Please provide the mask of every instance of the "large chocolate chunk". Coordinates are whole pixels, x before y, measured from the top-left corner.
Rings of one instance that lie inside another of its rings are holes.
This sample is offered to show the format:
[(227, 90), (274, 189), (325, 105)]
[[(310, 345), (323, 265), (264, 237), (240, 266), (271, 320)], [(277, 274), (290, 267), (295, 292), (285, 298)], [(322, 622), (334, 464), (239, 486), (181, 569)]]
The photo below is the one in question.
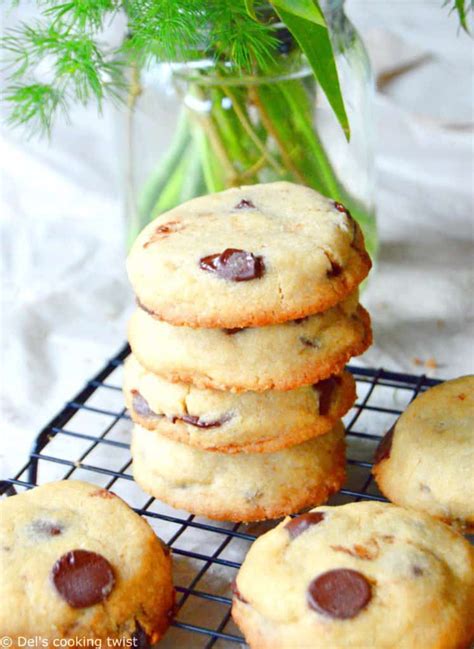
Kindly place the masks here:
[(331, 269), (327, 271), (326, 276), (330, 279), (337, 277), (342, 273), (342, 267), (338, 262), (333, 259), (330, 259)]
[(229, 414), (219, 419), (213, 420), (202, 420), (199, 416), (184, 414), (185, 415), (173, 416), (171, 418), (172, 423), (179, 421), (190, 424), (199, 428), (205, 428), (203, 429), (219, 427), (225, 423), (230, 419)]
[(319, 416), (328, 416), (334, 392), (337, 388), (341, 381), (340, 377), (330, 377), (314, 385), (314, 388), (319, 392)]
[(371, 600), (371, 586), (367, 579), (360, 572), (349, 569), (335, 569), (320, 575), (311, 582), (308, 588), (307, 597), (309, 606), (318, 612), (339, 619), (347, 619), (355, 617)]
[(308, 528), (321, 522), (324, 518), (324, 512), (309, 512), (294, 518), (285, 525), (285, 529), (287, 529), (292, 540), (297, 537), (307, 530)]
[(83, 608), (92, 606), (105, 600), (111, 592), (115, 584), (115, 578), (113, 568), (105, 558), (97, 553), (79, 549), (70, 551), (62, 556), (54, 565), (52, 569), (52, 580), (56, 589), (62, 598), (73, 608)]
[(138, 390), (132, 390), (132, 394), (133, 396), (132, 401), (132, 405), (133, 409), (137, 415), (147, 418), (155, 418), (160, 416), (152, 410), (149, 405), (145, 398), (142, 396)]
[(381, 461), (389, 458), (391, 450), (395, 428), (396, 424), (394, 424), (384, 436), (381, 440), (375, 452), (375, 463), (381, 462)]
[(238, 282), (261, 278), (265, 271), (265, 266), (262, 257), (246, 251), (232, 248), (228, 248), (222, 252), (207, 256), (200, 259), (200, 268), (206, 271), (215, 273), (220, 277), (227, 280)]

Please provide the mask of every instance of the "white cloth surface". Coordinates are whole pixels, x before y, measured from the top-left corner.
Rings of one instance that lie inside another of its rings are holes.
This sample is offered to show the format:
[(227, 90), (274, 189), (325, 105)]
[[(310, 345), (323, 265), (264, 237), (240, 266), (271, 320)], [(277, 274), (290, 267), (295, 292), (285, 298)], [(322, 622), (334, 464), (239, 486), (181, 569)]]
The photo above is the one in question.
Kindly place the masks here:
[[(347, 4), (349, 13), (367, 43), (377, 74), (423, 57), (425, 63), (387, 86), (376, 98), (376, 127), (378, 186), (377, 196), (380, 245), (380, 259), (363, 298), (373, 317), (375, 343), (360, 361), (366, 365), (447, 378), (473, 371), (473, 148), (472, 41), (457, 29), (455, 16), (449, 17), (438, 1), (410, 1), (351, 0)], [(124, 272), (124, 222), (114, 111), (107, 108), (100, 120), (92, 107), (71, 114), (73, 125), (59, 123), (50, 142), (24, 139), (4, 126), (1, 135), (1, 245), (2, 267), (1, 314), (2, 318), (0, 476), (11, 476), (27, 459), (28, 451), (38, 431), (122, 343), (133, 300)]]

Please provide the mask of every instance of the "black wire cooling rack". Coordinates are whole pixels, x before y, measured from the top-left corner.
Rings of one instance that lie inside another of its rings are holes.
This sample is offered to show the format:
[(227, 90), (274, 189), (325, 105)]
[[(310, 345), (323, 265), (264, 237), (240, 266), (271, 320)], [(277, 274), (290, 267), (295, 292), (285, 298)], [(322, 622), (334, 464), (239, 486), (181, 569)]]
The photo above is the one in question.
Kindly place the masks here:
[[(145, 495), (133, 482), (129, 449), (130, 419), (123, 405), (121, 390), (122, 365), (130, 350), (127, 345), (109, 361), (38, 435), (28, 461), (15, 477), (0, 483), (0, 494), (9, 495), (54, 480), (74, 478), (98, 484), (123, 497), (138, 513), (146, 518), (161, 538), (172, 548), (177, 596), (177, 612), (172, 626), (159, 647), (191, 649), (233, 647), (244, 641), (230, 618), (231, 584), (250, 545), (258, 535), (272, 527), (275, 523), (243, 524), (218, 523), (175, 510)], [(427, 377), (349, 366), (357, 382), (358, 400), (345, 419), (347, 434), (348, 478), (344, 487), (329, 503), (340, 504), (356, 500), (385, 500), (378, 491), (370, 473), (372, 458), (380, 436), (391, 427), (395, 420), (418, 393), (440, 382)]]

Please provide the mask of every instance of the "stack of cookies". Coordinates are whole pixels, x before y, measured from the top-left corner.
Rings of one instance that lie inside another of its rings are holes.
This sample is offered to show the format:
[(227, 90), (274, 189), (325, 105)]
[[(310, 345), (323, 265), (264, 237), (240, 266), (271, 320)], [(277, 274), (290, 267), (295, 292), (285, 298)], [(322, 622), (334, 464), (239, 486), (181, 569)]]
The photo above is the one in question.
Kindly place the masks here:
[(176, 507), (217, 519), (247, 521), (279, 517), (323, 502), (342, 485), (345, 478), (344, 430), (340, 420), (355, 400), (354, 380), (343, 368), (351, 356), (362, 353), (371, 343), (370, 317), (358, 302), (358, 286), (371, 268), (359, 227), (345, 208), (306, 187), (282, 182), (233, 189), (192, 200), (160, 216), (142, 231), (129, 254), (128, 273), (139, 304), (130, 321), (129, 336), (132, 354), (126, 365), (124, 391), (134, 424), (132, 447), (134, 477), (145, 491)]

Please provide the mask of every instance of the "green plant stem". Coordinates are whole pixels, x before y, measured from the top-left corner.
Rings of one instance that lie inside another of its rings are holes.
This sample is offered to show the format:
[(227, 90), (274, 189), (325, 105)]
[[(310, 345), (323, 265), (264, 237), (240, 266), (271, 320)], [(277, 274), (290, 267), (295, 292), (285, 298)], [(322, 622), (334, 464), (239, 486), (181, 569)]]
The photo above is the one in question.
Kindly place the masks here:
[[(224, 108), (223, 103), (226, 98), (226, 95), (221, 87), (213, 87), (210, 93), (212, 101), (212, 108), (209, 115), (210, 119), (214, 120), (216, 129), (229, 157), (232, 161), (235, 174), (239, 177), (242, 170), (253, 165), (255, 158), (255, 152), (250, 145), (251, 143), (248, 137), (242, 133), (241, 126), (234, 110), (228, 108)], [(236, 185), (239, 179), (236, 177)]]
[[(219, 160), (222, 167), (227, 185), (232, 186), (236, 184), (236, 173), (232, 162), (228, 155), (225, 145), (222, 141), (212, 118), (204, 112), (193, 112), (192, 116), (195, 121), (201, 128), (205, 134), (210, 146)], [(198, 98), (204, 101), (206, 99), (197, 85), (194, 85), (194, 92)]]
[(316, 173), (321, 179), (325, 189), (324, 193), (336, 199), (340, 196), (341, 187), (325, 151), (317, 134), (313, 124), (313, 115), (308, 96), (304, 88), (300, 82), (290, 82), (281, 84), (279, 89), (284, 97), (294, 119), (297, 133), (301, 135), (301, 140), (307, 153), (311, 153), (312, 158), (311, 171), (311, 177)]
[(264, 125), (268, 132), (273, 138), (278, 146), (283, 160), (283, 163), (287, 170), (291, 172), (301, 183), (305, 184), (305, 179), (298, 168), (294, 164), (290, 154), (284, 141), (281, 137), (279, 130), (275, 126), (270, 116), (266, 106), (264, 104), (256, 87), (252, 87), (249, 91), (249, 94), (259, 111), (260, 116)]
[(283, 174), (284, 170), (255, 132), (248, 116), (236, 97), (232, 92), (228, 86), (223, 85), (222, 88), (226, 95), (231, 99), (233, 108), (244, 129), (245, 130), (256, 147), (274, 170), (279, 175)]

